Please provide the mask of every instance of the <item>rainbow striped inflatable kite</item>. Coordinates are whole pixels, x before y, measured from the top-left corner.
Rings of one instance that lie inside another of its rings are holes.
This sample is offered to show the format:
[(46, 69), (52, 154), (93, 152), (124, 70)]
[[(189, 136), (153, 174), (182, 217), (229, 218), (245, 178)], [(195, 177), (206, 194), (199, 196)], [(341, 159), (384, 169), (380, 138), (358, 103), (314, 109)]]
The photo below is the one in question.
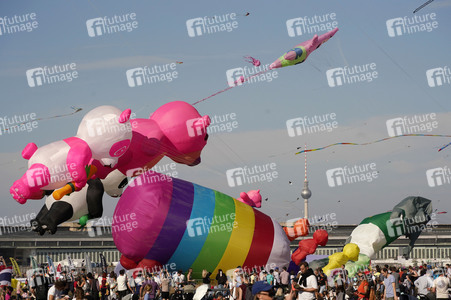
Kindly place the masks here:
[(284, 231), (277, 221), (250, 206), (220, 192), (190, 182), (149, 171), (135, 178), (124, 191), (115, 209), (112, 227), (114, 241), (118, 249), (122, 253), (121, 264), (127, 268), (138, 266), (151, 268), (157, 265), (165, 266), (175, 264), (175, 268), (185, 271), (191, 267), (197, 278), (204, 268), (215, 275), (219, 269), (228, 270), (241, 266), (245, 268), (263, 267), (270, 268), (287, 266), (290, 261), (290, 243)]

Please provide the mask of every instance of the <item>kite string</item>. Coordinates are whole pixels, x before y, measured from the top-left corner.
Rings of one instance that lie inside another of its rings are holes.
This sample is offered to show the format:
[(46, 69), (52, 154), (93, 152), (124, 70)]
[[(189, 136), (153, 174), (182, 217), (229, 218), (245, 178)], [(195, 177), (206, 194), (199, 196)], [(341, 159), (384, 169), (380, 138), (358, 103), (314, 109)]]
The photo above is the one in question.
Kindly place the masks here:
[(55, 118), (63, 117), (72, 115), (82, 110), (82, 108), (72, 107), (74, 106), (70, 107), (75, 110), (74, 112), (66, 114), (58, 115), (47, 117), (45, 117), (34, 119), (30, 121), (24, 122), (17, 124), (13, 125), (13, 126), (1, 129), (0, 127), (0, 131), (6, 132), (6, 131), (22, 125), (36, 121), (45, 120)]
[(232, 86), (230, 86), (211, 95), (198, 101), (193, 103), (192, 105), (195, 105), (206, 100), (224, 92), (225, 92), (239, 85), (240, 85), (245, 82), (250, 80), (251, 79), (256, 76), (258, 76), (267, 72), (271, 70), (270, 69), (266, 69), (246, 78), (239, 80), (242, 82), (239, 84), (238, 83)]
[[(295, 153), (296, 155), (299, 154), (306, 152), (317, 151), (325, 149), (333, 146), (340, 145), (357, 145), (362, 146), (376, 143), (384, 141), (395, 138), (410, 136), (414, 136), (433, 137), (451, 137), (451, 135), (441, 135), (421, 134), (405, 134), (401, 135), (390, 137), (385, 138), (374, 141), (363, 143), (342, 142), (338, 143), (331, 144), (323, 147), (313, 149), (309, 149), (298, 151), (300, 152)], [(446, 146), (439, 150), (446, 148)], [(451, 143), (447, 145), (447, 146), (451, 144)], [(301, 148), (303, 147), (298, 147)]]

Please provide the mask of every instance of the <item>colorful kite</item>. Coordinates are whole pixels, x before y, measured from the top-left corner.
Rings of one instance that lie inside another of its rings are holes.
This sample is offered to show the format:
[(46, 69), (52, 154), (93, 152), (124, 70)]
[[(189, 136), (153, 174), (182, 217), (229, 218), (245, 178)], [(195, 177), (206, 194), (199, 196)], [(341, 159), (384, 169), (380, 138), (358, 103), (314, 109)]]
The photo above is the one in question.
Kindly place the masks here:
[(114, 243), (122, 254), (120, 261), (122, 266), (128, 269), (139, 267), (152, 269), (175, 263), (178, 269), (193, 268), (195, 278), (200, 278), (202, 269), (206, 269), (214, 274), (220, 269), (227, 270), (240, 266), (251, 269), (257, 266), (288, 266), (290, 259), (290, 242), (278, 222), (256, 209), (229, 196), (208, 188), (176, 178), (172, 178), (152, 171), (147, 171), (131, 181), (121, 197), (115, 209), (112, 226)]
[(438, 150), (439, 152), (451, 145), (451, 142), (443, 146)]
[(270, 65), (270, 69), (280, 68), (299, 64), (305, 61), (310, 54), (317, 49), (324, 43), (334, 36), (338, 29), (336, 28), (320, 36), (316, 35), (311, 39), (307, 41), (301, 43), (295, 46), (275, 61)]
[(260, 66), (261, 63), (260, 60), (258, 60), (250, 56), (244, 56), (245, 61), (250, 63), (257, 67)]
[[(292, 49), (280, 57), (270, 65), (269, 69), (266, 69), (256, 73), (251, 76), (244, 78), (243, 76), (239, 80), (235, 81), (235, 85), (230, 86), (211, 95), (193, 103), (192, 106), (197, 104), (213, 97), (229, 90), (257, 76), (259, 76), (273, 69), (288, 66), (295, 65), (301, 63), (306, 60), (309, 55), (315, 50), (320, 47), (323, 43), (327, 42), (338, 30), (338, 28), (336, 28), (331, 31), (320, 36), (316, 35), (310, 40), (301, 43), (297, 45)], [(251, 60), (250, 62), (254, 64)]]
[(413, 13), (415, 13), (422, 9), (423, 8), (427, 5), (434, 1), (435, 0), (429, 0), (423, 4), (413, 11)]

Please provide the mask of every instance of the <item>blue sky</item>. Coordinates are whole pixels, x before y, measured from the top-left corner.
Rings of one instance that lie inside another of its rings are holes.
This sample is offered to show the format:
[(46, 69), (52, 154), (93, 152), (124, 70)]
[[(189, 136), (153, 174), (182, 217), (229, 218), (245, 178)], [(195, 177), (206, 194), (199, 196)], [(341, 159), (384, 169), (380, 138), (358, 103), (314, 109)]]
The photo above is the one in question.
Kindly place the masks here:
[[(277, 78), (270, 82), (258, 82), (237, 87), (195, 106), (202, 115), (219, 116), (235, 112), (238, 125), (231, 133), (212, 134), (204, 151), (201, 165), (195, 167), (177, 166), (178, 177), (215, 189), (235, 197), (242, 191), (260, 188), (264, 199), (262, 211), (282, 221), (303, 215), (303, 203), (296, 200), (300, 195), (304, 173), (304, 156), (294, 155), (298, 146), (318, 147), (344, 141), (361, 143), (388, 137), (386, 121), (393, 118), (435, 113), (438, 126), (430, 134), (451, 134), (449, 95), (451, 84), (428, 87), (426, 70), (450, 65), (449, 59), (451, 18), (449, 1), (437, 0), (419, 11), (416, 15), (436, 14), (437, 29), (389, 37), (386, 24), (387, 20), (414, 16), (412, 12), (425, 1), (383, 1), (225, 1), (74, 1), (66, 2), (44, 1), (5, 1), (0, 4), (1, 15), (9, 17), (35, 13), (38, 26), (34, 31), (0, 35), (1, 117), (36, 113), (37, 117), (48, 117), (72, 112), (71, 106), (81, 107), (84, 111), (68, 117), (39, 121), (37, 128), (29, 132), (0, 135), (1, 150), (0, 163), (2, 215), (21, 215), (38, 211), (44, 201), (30, 201), (22, 207), (9, 196), (9, 186), (25, 172), (27, 162), (19, 155), (26, 143), (33, 142), (40, 146), (74, 135), (84, 114), (94, 107), (107, 104), (130, 109), (140, 118), (146, 118), (157, 108), (168, 101), (181, 100), (192, 103), (227, 87), (226, 70), (252, 65), (243, 61), (243, 56), (252, 55), (267, 65), (297, 44), (311, 38), (311, 33), (292, 37), (288, 35), (286, 22), (290, 19), (335, 13), (339, 31), (334, 37), (312, 54), (303, 64), (276, 70)], [(335, 213), (340, 224), (357, 223), (366, 216), (389, 210), (398, 202), (409, 195), (419, 195), (433, 200), (434, 209), (451, 212), (449, 197), (450, 183), (430, 188), (426, 176), (426, 170), (449, 165), (449, 149), (437, 153), (437, 148), (449, 142), (448, 138), (405, 137), (367, 146), (339, 146), (308, 154), (310, 187), (313, 193), (310, 209), (313, 215)], [(176, 61), (184, 61), (175, 67), (179, 77), (173, 81), (128, 87), (125, 70), (138, 67), (168, 64)], [(276, 162), (278, 177), (270, 182), (229, 187), (225, 173), (229, 169)], [(76, 62), (78, 77), (74, 81), (28, 87), (25, 70), (46, 66), (62, 65)], [(326, 175), (326, 170), (375, 162), (378, 175), (372, 182), (360, 182), (330, 188)], [(95, 18), (136, 13), (137, 28), (132, 31), (92, 37), (88, 35), (86, 21)], [(331, 132), (288, 136), (286, 123), (289, 119), (335, 113), (338, 127)], [(328, 85), (326, 71), (331, 69), (376, 63), (377, 78), (370, 82), (360, 82), (334, 87)], [(189, 37), (186, 20), (202, 17), (222, 16), (236, 12), (237, 28), (232, 31)], [(112, 215), (116, 201), (107, 197), (104, 202), (106, 215)], [(450, 223), (449, 213), (438, 217), (439, 223)], [(161, 164), (171, 163), (167, 158)]]

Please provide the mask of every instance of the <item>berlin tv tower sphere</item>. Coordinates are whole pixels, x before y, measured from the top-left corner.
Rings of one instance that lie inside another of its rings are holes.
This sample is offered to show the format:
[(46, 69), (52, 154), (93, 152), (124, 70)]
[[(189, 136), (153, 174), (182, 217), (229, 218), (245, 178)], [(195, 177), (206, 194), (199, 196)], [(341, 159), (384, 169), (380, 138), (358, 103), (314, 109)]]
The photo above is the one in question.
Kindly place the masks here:
[(304, 187), (301, 192), (301, 195), (303, 199), (308, 199), (310, 198), (312, 194), (308, 187), (308, 182), (305, 181), (304, 183)]

